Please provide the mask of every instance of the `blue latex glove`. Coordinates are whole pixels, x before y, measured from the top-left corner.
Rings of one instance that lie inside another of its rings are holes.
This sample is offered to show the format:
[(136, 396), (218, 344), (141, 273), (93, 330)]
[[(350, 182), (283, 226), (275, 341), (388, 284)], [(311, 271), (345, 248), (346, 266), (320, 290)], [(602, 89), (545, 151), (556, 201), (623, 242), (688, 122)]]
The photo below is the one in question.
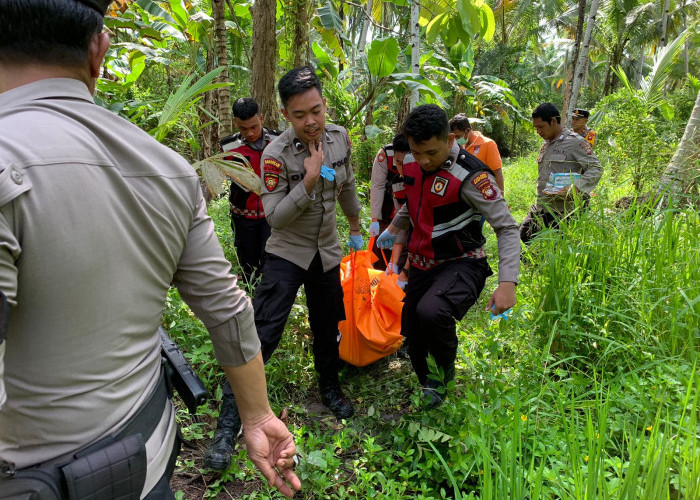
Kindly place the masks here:
[(401, 290), (405, 290), (407, 283), (407, 281), (404, 281), (400, 279), (397, 279), (397, 284)]
[(360, 235), (349, 235), (349, 240), (348, 244), (351, 249), (357, 251), (361, 250), (364, 246), (364, 242), (362, 236)]
[[(492, 321), (500, 318), (505, 320), (509, 320), (509, 317), (512, 312), (512, 308), (509, 309), (497, 315), (494, 315), (493, 312), (490, 312), (490, 318)], [(492, 311), (495, 310), (495, 303), (492, 307)]]
[(380, 233), (380, 227), (379, 222), (371, 222), (369, 229), (370, 236), (375, 237), (377, 237)]
[(320, 176), (325, 179), (329, 181), (334, 181), (336, 173), (336, 171), (335, 170), (324, 165), (322, 165), (321, 168)]
[(397, 264), (392, 263), (388, 263), (385, 272), (385, 274), (389, 275), (390, 274), (399, 274), (399, 269)]
[(387, 230), (383, 231), (379, 237), (377, 238), (376, 243), (377, 247), (387, 249), (392, 249), (397, 237), (397, 236), (391, 233)]

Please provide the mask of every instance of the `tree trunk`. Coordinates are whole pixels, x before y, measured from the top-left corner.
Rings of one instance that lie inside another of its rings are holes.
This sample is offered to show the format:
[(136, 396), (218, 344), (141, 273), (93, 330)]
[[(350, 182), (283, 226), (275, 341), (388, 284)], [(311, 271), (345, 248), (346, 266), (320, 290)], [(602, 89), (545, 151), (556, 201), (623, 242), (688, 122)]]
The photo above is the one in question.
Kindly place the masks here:
[(294, 25), (293, 41), (294, 59), (294, 68), (308, 64), (309, 60), (309, 8), (307, 0), (293, 0), (292, 7), (292, 13)]
[(659, 50), (663, 48), (666, 44), (667, 31), (668, 19), (670, 4), (670, 0), (665, 0), (663, 6), (662, 23), (661, 30), (661, 34), (658, 46)]
[[(216, 122), (211, 120), (210, 116), (217, 116), (214, 107), (216, 90), (209, 91), (204, 94), (202, 109), (198, 110), (200, 123), (206, 123), (211, 121), (210, 125), (202, 129), (201, 152), (201, 156), (197, 159), (200, 160), (209, 157), (218, 149), (215, 145), (218, 144), (219, 135), (218, 134), (218, 126)], [(214, 56), (213, 51), (210, 47), (206, 52), (206, 72), (214, 70)]]
[(635, 83), (636, 87), (639, 87), (643, 79), (643, 75), (645, 55), (645, 49), (642, 43), (639, 50), (639, 58), (637, 62), (637, 67), (636, 72)]
[(276, 0), (256, 0), (251, 9), (253, 25), (253, 33), (251, 51), (253, 55), (251, 67), (251, 78), (250, 85), (251, 95), (258, 103), (265, 120), (266, 125), (272, 128), (279, 128), (279, 111), (275, 91), (276, 78), (275, 67), (277, 59), (276, 28)]
[(360, 59), (364, 56), (366, 43), (366, 39), (371, 16), (372, 16), (373, 0), (368, 0), (366, 7), (366, 15), (362, 21), (362, 27), (360, 36), (357, 47), (358, 55)]
[(573, 85), (576, 65), (580, 51), (581, 43), (583, 39), (584, 31), (584, 25), (586, 10), (586, 0), (578, 0), (578, 13), (577, 24), (572, 61), (567, 67), (568, 73), (567, 83), (565, 88), (564, 99), (564, 103), (562, 113), (567, 113), (569, 107), (568, 105), (571, 99), (571, 92)]
[[(576, 65), (572, 90), (569, 109), (572, 110), (576, 108), (578, 97), (587, 69), (589, 48), (593, 29), (595, 24), (599, 0), (592, 0), (589, 13), (582, 45)], [(571, 127), (571, 112), (567, 109), (566, 118), (566, 126)]]
[(620, 64), (623, 56), (625, 46), (628, 40), (620, 40), (618, 44), (614, 49), (611, 55), (611, 59), (608, 60), (603, 95), (606, 96), (612, 93), (616, 86), (617, 78), (612, 69)]
[[(412, 52), (411, 50), (411, 73), (417, 76), (419, 74), (420, 66), (420, 34), (419, 17), (420, 7), (419, 0), (411, 0), (410, 17), (410, 35)], [(412, 109), (416, 106), (418, 99), (418, 90), (411, 91), (410, 104), (410, 109)]]
[[(216, 80), (219, 82), (229, 82), (228, 62), (227, 37), (225, 22), (225, 0), (212, 0), (212, 8), (214, 20), (214, 25), (215, 41), (218, 67), (223, 67), (224, 69)], [(230, 97), (230, 86), (225, 86), (218, 89), (218, 111), (217, 115), (220, 123), (220, 128), (219, 133), (224, 137), (232, 133), (232, 119)]]
[(402, 97), (400, 107), (397, 114), (397, 121), (395, 130), (396, 134), (401, 133), (403, 124), (411, 109), (410, 105), (412, 93), (407, 91)]
[(697, 197), (698, 182), (700, 178), (700, 92), (698, 92), (694, 106), (683, 136), (680, 141), (676, 151), (661, 177), (656, 193), (660, 206), (665, 206), (671, 198), (675, 198), (684, 193), (694, 193)]
[[(685, 39), (684, 48), (684, 64), (685, 74), (689, 74), (689, 37)], [(687, 19), (686, 4), (686, 0), (682, 0), (683, 20), (683, 30), (685, 31), (687, 28)]]

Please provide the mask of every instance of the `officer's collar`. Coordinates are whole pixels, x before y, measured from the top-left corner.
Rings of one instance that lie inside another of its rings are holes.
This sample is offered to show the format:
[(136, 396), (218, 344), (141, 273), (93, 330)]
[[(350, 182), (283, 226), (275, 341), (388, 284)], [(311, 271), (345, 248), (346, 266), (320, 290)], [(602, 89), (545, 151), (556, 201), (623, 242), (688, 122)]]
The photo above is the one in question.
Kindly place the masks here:
[(460, 146), (454, 140), (450, 149), (450, 153), (448, 157), (443, 164), (438, 168), (434, 170), (430, 171), (426, 171), (422, 166), (420, 167), (424, 174), (431, 175), (436, 173), (442, 170), (446, 170), (452, 167), (453, 164), (457, 161), (457, 157), (460, 155), (460, 151), (464, 152)]
[[(297, 135), (295, 130), (291, 127), (291, 139), (290, 143), (292, 147), (294, 154), (300, 154), (308, 151), (308, 147)], [(323, 133), (321, 137), (321, 142), (332, 143), (334, 142), (330, 134), (328, 134), (328, 129), (326, 128)]]

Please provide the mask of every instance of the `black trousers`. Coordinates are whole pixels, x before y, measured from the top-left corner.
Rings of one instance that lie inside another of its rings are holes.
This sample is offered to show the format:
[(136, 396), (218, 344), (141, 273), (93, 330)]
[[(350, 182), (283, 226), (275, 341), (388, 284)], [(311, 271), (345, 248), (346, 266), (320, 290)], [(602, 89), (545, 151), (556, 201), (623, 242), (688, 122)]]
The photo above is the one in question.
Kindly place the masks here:
[(540, 231), (545, 228), (558, 228), (560, 218), (544, 208), (533, 205), (520, 227), (520, 238), (523, 243), (528, 244), (536, 235)]
[(320, 254), (316, 253), (308, 271), (276, 255), (268, 254), (263, 264), (262, 279), (256, 290), (253, 302), (257, 332), (260, 339), (264, 363), (268, 361), (280, 342), (288, 316), (294, 303), (299, 286), (304, 285), (311, 329), (314, 337), (313, 348), (315, 367), (320, 376), (320, 384), (322, 388), (338, 384), (339, 363), (338, 346), (339, 334), (338, 323), (345, 318), (339, 265), (326, 272), (323, 271)]
[(429, 372), (427, 360), (429, 354), (433, 356), (438, 367), (447, 373), (452, 370), (456, 356), (458, 343), (456, 331), (456, 321), (461, 320), (471, 306), (475, 303), (483, 288), (487, 277), (493, 274), (485, 258), (481, 259), (464, 258), (443, 263), (429, 270), (420, 270), (412, 266), (406, 292), (402, 316), (402, 332), (409, 340), (408, 349), (411, 362), (421, 384), (426, 384)]
[(242, 216), (231, 214), (232, 224), (231, 224), (234, 236), (234, 244), (242, 271), (244, 278), (250, 284), (254, 278), (253, 273), (257, 270), (261, 270), (263, 258), (265, 254), (265, 246), (271, 232), (270, 227), (265, 218), (259, 219), (249, 219)]

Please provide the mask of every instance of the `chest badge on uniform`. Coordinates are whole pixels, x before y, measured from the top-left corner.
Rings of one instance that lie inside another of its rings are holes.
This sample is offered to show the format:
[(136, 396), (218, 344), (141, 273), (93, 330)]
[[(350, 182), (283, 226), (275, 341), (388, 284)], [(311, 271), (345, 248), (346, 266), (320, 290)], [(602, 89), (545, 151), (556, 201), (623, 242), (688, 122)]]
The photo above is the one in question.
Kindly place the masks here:
[(264, 175), (264, 182), (266, 187), (269, 192), (271, 192), (277, 187), (279, 180), (279, 175), (275, 173), (265, 172)]
[(486, 200), (492, 200), (496, 198), (497, 194), (491, 183), (487, 173), (483, 172), (474, 177), (471, 182), (482, 194), (483, 198)]
[(448, 179), (438, 176), (436, 176), (431, 187), (431, 193), (433, 193), (440, 196), (444, 196), (447, 187), (449, 182)]

